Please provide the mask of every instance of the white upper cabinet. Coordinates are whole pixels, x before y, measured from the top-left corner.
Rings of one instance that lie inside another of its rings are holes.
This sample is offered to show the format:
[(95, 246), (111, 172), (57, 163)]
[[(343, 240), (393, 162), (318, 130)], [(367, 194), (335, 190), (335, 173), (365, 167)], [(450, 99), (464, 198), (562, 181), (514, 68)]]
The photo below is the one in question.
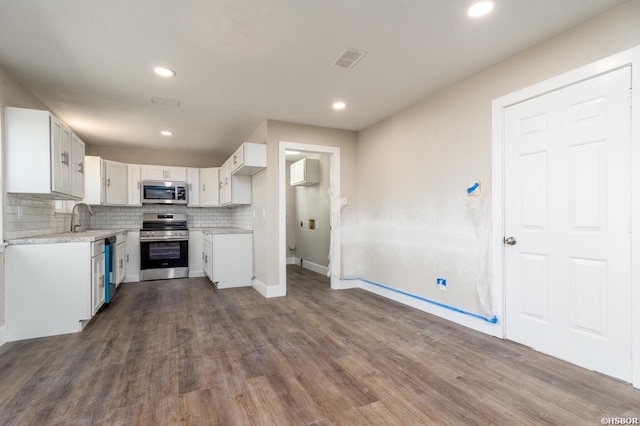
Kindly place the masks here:
[(104, 203), (104, 192), (102, 188), (103, 184), (102, 163), (102, 159), (98, 156), (85, 156), (85, 194), (83, 202), (90, 205), (99, 205)]
[(225, 206), (247, 204), (251, 204), (252, 198), (252, 192), (251, 184), (252, 180), (251, 176), (237, 175), (232, 174), (231, 171), (233, 168), (233, 157), (230, 157), (220, 169), (220, 205)]
[(210, 168), (200, 169), (200, 206), (205, 207), (216, 207), (220, 205), (219, 200), (219, 172), (220, 168)]
[(187, 168), (188, 204), (189, 207), (200, 207), (200, 169), (196, 168)]
[(78, 138), (76, 144), (72, 143), (72, 131), (67, 127), (56, 117), (47, 111), (21, 108), (5, 107), (6, 161), (6, 191), (12, 193), (24, 193), (42, 195), (55, 199), (78, 199), (82, 197), (79, 193), (80, 185), (73, 180), (77, 178), (77, 165), (73, 164), (78, 155), (73, 149), (84, 149), (84, 145)]
[(127, 205), (128, 199), (127, 165), (128, 164), (108, 160), (103, 160), (104, 188), (105, 193), (104, 202), (105, 205)]
[(134, 206), (141, 206), (141, 166), (136, 164), (127, 164), (127, 176), (128, 188), (127, 205)]
[(71, 136), (71, 195), (80, 199), (84, 198), (85, 192), (85, 144), (78, 136), (72, 133)]
[(141, 170), (142, 180), (171, 181), (187, 181), (187, 168), (177, 167), (173, 167), (149, 165), (142, 165)]
[(290, 186), (305, 186), (319, 183), (320, 179), (320, 173), (319, 160), (311, 159), (302, 159), (290, 165)]
[(251, 143), (245, 142), (239, 147), (230, 159), (230, 173), (238, 175), (250, 176), (265, 168), (266, 166), (266, 144), (261, 144)]

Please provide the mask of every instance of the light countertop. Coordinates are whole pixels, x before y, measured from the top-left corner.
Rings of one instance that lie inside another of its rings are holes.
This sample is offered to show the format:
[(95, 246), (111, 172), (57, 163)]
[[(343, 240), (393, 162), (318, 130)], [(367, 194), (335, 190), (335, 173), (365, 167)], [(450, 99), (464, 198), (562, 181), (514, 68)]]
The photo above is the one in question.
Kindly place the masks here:
[(194, 231), (200, 231), (207, 232), (213, 234), (251, 234), (252, 230), (245, 229), (232, 227), (222, 227), (200, 228), (191, 228), (190, 226), (189, 230)]
[(57, 243), (82, 242), (91, 242), (105, 238), (120, 233), (127, 233), (126, 229), (104, 229), (100, 230), (90, 230), (75, 232), (69, 232), (36, 236), (14, 239), (7, 241), (8, 245), (50, 244)]

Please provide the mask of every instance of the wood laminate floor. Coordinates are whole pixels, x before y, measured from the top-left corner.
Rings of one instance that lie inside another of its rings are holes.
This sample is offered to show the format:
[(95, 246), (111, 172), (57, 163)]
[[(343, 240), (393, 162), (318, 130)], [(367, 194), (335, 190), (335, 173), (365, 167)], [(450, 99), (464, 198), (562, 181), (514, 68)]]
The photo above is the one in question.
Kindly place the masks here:
[(96, 317), (82, 333), (9, 343), (0, 347), (0, 424), (34, 425), (91, 424), (159, 425), (163, 424), (224, 425), (260, 425), (491, 424), (601, 424), (601, 417), (640, 417), (640, 392), (627, 385), (538, 353), (516, 344), (489, 337), (361, 290), (330, 291), (327, 278), (294, 266), (288, 268), (289, 285), (287, 298), (265, 299), (251, 288), (214, 290), (204, 278), (122, 284), (113, 304)]

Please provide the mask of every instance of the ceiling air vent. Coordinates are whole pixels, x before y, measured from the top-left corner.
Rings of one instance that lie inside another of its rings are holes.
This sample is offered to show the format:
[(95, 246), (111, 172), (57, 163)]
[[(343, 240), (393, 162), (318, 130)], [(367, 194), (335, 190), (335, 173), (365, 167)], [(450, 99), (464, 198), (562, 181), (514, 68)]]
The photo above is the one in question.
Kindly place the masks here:
[(367, 53), (367, 52), (350, 48), (346, 48), (342, 53), (335, 61), (332, 65), (345, 69), (350, 69), (354, 67)]
[(151, 97), (151, 102), (155, 104), (165, 106), (179, 108), (181, 103), (177, 100), (168, 99), (164, 98), (156, 97)]

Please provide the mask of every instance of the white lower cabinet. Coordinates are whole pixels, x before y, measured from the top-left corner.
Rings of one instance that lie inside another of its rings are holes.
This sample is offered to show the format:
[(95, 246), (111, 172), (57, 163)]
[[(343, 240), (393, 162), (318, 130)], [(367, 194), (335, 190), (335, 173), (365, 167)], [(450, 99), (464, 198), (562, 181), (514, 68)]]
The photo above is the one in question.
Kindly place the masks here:
[(104, 301), (104, 242), (101, 251), (100, 242), (71, 242), (69, 243), (11, 245), (5, 248), (5, 300), (11, 303), (6, 303), (6, 321), (7, 339), (11, 341), (77, 332), (81, 331)]
[(115, 274), (115, 281), (117, 286), (125, 279), (126, 273), (126, 239), (121, 240), (119, 235), (115, 249), (115, 263), (113, 266)]
[(213, 282), (213, 270), (212, 251), (212, 247), (211, 234), (205, 234), (204, 238), (203, 253), (203, 265), (204, 271), (207, 277)]
[(189, 233), (188, 252), (189, 256), (188, 260), (189, 270), (189, 277), (201, 277), (205, 275), (204, 268), (203, 234), (203, 231), (199, 230), (190, 230)]
[(125, 275), (124, 282), (136, 282), (140, 281), (140, 231), (128, 231), (126, 240), (125, 271)]
[(216, 286), (219, 289), (248, 286), (251, 286), (252, 270), (252, 234), (222, 233), (213, 233), (209, 231), (204, 231), (204, 249), (205, 273)]
[(92, 248), (92, 259), (91, 257), (92, 267), (91, 283), (92, 291), (92, 315), (95, 315), (105, 302), (105, 288), (106, 284), (105, 269), (105, 262), (104, 241), (94, 242)]

